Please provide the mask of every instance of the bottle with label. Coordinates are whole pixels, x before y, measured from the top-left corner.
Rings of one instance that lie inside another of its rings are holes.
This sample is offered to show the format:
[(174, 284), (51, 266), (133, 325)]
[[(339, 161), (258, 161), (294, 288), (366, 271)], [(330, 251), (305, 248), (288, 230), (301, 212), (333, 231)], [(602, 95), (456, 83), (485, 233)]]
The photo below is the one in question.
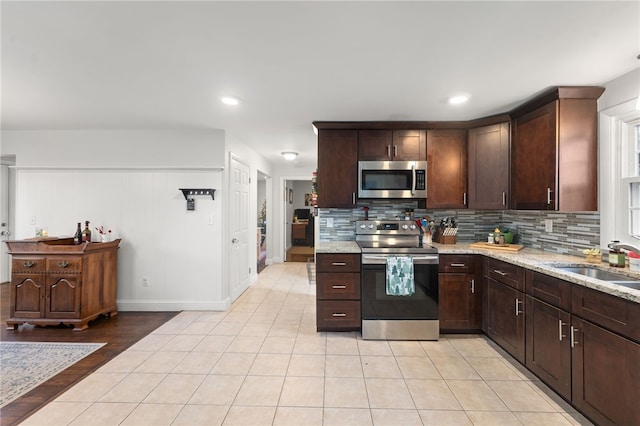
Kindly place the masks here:
[[(610, 267), (620, 267), (624, 268), (626, 259), (625, 258), (625, 253), (618, 249), (610, 248), (608, 258)], [(617, 243), (620, 242), (616, 240), (612, 243)]]
[(74, 235), (74, 244), (80, 244), (82, 241), (82, 233), (81, 224), (79, 221), (77, 224), (77, 229)]
[(85, 228), (82, 232), (82, 242), (91, 242), (91, 231), (89, 228), (89, 221), (85, 221)]

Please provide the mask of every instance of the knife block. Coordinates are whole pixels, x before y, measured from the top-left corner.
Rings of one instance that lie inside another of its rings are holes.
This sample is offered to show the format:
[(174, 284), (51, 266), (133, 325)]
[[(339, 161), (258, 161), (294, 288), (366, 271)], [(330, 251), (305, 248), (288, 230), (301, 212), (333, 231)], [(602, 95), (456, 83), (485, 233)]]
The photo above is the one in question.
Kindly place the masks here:
[(456, 235), (443, 235), (442, 232), (437, 232), (434, 241), (441, 244), (456, 244)]

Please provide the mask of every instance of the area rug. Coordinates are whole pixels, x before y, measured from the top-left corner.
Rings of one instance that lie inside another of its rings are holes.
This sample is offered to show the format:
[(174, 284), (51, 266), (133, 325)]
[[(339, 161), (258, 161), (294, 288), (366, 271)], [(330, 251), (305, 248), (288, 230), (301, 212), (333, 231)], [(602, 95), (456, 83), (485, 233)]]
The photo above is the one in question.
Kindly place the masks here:
[(0, 408), (11, 402), (90, 354), (102, 347), (106, 343), (59, 343), (23, 342), (0, 342)]

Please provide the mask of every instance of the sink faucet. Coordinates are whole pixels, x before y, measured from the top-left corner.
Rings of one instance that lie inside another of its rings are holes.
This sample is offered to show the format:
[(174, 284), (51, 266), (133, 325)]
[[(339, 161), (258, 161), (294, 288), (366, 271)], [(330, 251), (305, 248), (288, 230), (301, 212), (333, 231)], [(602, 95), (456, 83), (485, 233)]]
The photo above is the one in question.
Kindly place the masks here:
[(625, 243), (622, 243), (618, 241), (612, 241), (612, 242), (608, 244), (608, 248), (617, 250), (622, 249), (628, 250), (640, 255), (640, 247)]

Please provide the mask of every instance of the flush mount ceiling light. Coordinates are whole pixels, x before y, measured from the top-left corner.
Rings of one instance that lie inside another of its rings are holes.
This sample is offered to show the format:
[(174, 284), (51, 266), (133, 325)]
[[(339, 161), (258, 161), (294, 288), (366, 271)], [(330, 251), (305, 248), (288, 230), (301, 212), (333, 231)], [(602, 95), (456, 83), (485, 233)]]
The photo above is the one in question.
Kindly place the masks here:
[(286, 160), (291, 161), (295, 159), (298, 155), (298, 153), (296, 152), (289, 151), (287, 152), (282, 152), (281, 154)]
[(229, 105), (238, 105), (239, 103), (239, 99), (234, 97), (224, 97), (220, 99), (224, 104)]
[(448, 99), (448, 103), (454, 105), (460, 104), (464, 103), (468, 101), (469, 97), (470, 96), (462, 94), (460, 95), (453, 96)]

